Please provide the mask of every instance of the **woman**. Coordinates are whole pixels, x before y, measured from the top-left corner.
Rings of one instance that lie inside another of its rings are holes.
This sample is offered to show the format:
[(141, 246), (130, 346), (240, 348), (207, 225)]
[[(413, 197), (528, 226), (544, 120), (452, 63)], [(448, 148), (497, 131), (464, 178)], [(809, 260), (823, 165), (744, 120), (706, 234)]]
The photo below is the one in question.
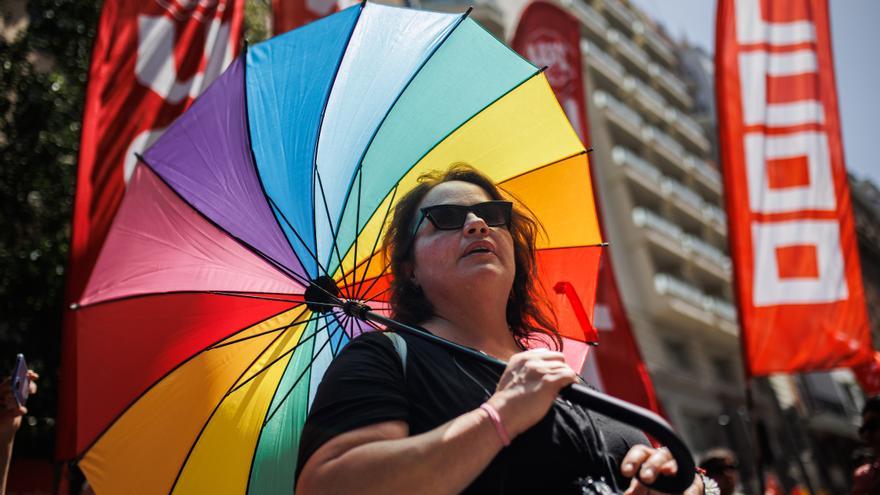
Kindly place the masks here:
[[(391, 299), (393, 318), (507, 362), (503, 373), (477, 360), (407, 334), (393, 339), (377, 331), (355, 338), (332, 363), (318, 389), (301, 441), (297, 493), (580, 493), (587, 482), (614, 471), (619, 486), (639, 495), (650, 493), (644, 485), (626, 480), (637, 472), (650, 484), (660, 473), (673, 474), (676, 468), (667, 450), (650, 448), (644, 435), (617, 422), (556, 399), (560, 389), (578, 380), (559, 352), (543, 349), (526, 350), (525, 341), (536, 337), (561, 343), (552, 319), (537, 295), (535, 280), (535, 240), (538, 224), (506, 200), (489, 179), (467, 165), (456, 165), (446, 172), (423, 175), (418, 186), (399, 201), (384, 241), (392, 273)], [(698, 480), (687, 493), (703, 493)]]

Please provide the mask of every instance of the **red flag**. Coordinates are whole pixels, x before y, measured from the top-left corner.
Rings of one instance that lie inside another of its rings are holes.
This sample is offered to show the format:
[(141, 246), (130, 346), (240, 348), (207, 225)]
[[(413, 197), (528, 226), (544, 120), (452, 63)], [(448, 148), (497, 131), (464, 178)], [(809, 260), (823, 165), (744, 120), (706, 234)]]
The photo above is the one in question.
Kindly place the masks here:
[(872, 352), (842, 145), (830, 39), (828, 8), (825, 0), (720, 0), (717, 19), (716, 76), (720, 137), (731, 247), (742, 330), (744, 360), (751, 377), (778, 372), (811, 371), (850, 366), (869, 360)]
[(547, 67), (546, 76), (565, 113), (581, 140), (585, 141), (588, 129), (585, 114), (585, 99), (583, 90), (582, 61), (580, 46), (580, 24), (578, 20), (557, 6), (541, 1), (536, 1), (527, 6), (521, 16), (512, 44), (513, 49), (537, 65)]
[[(71, 250), (66, 292), (67, 303), (75, 303), (83, 290), (114, 215), (124, 193), (126, 183), (136, 163), (135, 153), (143, 151), (225, 68), (239, 51), (243, 19), (243, 0), (209, 0), (197, 2), (178, 0), (137, 1), (133, 0), (107, 0), (103, 7), (92, 58), (84, 110), (73, 219)], [(74, 455), (74, 401), (76, 396), (75, 349), (71, 332), (75, 332), (74, 314), (66, 316), (63, 348), (61, 408), (57, 454), (64, 459)]]
[(340, 9), (337, 0), (272, 0), (273, 22), (273, 32), (275, 35), (284, 33), (325, 16), (329, 15)]

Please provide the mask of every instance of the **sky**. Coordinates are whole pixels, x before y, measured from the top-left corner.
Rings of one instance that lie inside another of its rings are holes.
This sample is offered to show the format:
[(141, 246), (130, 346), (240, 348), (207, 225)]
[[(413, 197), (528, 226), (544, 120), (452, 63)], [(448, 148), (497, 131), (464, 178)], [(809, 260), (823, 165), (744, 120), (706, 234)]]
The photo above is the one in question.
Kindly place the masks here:
[[(880, 138), (877, 122), (871, 118), (880, 115), (880, 92), (876, 89), (880, 80), (880, 23), (880, 0), (829, 0), (831, 15), (832, 41), (846, 165), (849, 172), (860, 178), (869, 178), (880, 188), (880, 154), (873, 146)], [(630, 0), (664, 26), (673, 38), (688, 40), (707, 49), (708, 53), (714, 53), (715, 9), (716, 0)]]

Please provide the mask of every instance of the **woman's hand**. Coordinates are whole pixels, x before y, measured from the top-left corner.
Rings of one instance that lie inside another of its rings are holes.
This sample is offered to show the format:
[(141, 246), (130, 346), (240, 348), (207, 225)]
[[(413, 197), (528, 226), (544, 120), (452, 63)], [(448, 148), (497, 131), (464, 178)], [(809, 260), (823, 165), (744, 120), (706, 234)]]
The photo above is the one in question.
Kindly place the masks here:
[[(25, 407), (18, 404), (13, 394), (11, 377), (8, 377), (0, 383), (0, 433), (13, 435), (18, 429), (20, 425), (22, 416), (28, 412)], [(32, 394), (36, 393), (37, 389), (36, 381), (40, 376), (30, 369), (28, 372), (29, 384), (29, 393)]]
[(528, 429), (546, 415), (561, 389), (577, 380), (577, 374), (565, 363), (563, 353), (542, 349), (533, 349), (515, 354), (508, 362), (497, 386), (496, 391), (488, 401), (498, 412), (505, 427), (512, 438)]
[[(625, 477), (632, 478), (631, 484), (624, 495), (653, 495), (663, 493), (658, 491), (652, 490), (643, 483), (653, 483), (661, 475), (674, 475), (677, 471), (677, 465), (670, 452), (664, 448), (657, 449), (642, 445), (636, 445), (630, 449), (624, 458), (621, 465), (621, 472)], [(693, 484), (685, 491), (683, 495), (703, 495), (702, 479), (695, 475)]]

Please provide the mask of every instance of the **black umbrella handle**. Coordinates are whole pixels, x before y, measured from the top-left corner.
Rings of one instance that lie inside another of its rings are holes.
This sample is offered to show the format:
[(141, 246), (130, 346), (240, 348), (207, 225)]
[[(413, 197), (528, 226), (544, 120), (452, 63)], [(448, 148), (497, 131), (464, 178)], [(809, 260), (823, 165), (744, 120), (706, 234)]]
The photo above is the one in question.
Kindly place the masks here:
[(677, 464), (677, 473), (672, 476), (659, 476), (653, 484), (644, 483), (654, 490), (669, 493), (681, 493), (694, 483), (696, 468), (691, 452), (681, 439), (677, 436), (670, 425), (660, 416), (649, 410), (605, 394), (593, 390), (581, 384), (573, 384), (566, 387), (560, 392), (560, 397), (639, 429), (647, 433), (668, 448)]
[[(659, 476), (653, 484), (648, 485), (651, 489), (669, 493), (681, 493), (693, 484), (695, 473), (695, 465), (691, 452), (663, 418), (651, 411), (605, 394), (598, 392), (579, 384), (572, 384), (561, 390), (560, 394), (562, 398), (646, 432), (668, 448), (679, 468), (674, 476)], [(502, 370), (506, 367), (506, 363), (472, 349), (436, 336), (418, 328), (395, 321), (373, 312), (367, 307), (350, 301), (343, 309), (349, 315), (381, 324), (402, 332), (437, 343), (443, 346), (471, 356)]]

